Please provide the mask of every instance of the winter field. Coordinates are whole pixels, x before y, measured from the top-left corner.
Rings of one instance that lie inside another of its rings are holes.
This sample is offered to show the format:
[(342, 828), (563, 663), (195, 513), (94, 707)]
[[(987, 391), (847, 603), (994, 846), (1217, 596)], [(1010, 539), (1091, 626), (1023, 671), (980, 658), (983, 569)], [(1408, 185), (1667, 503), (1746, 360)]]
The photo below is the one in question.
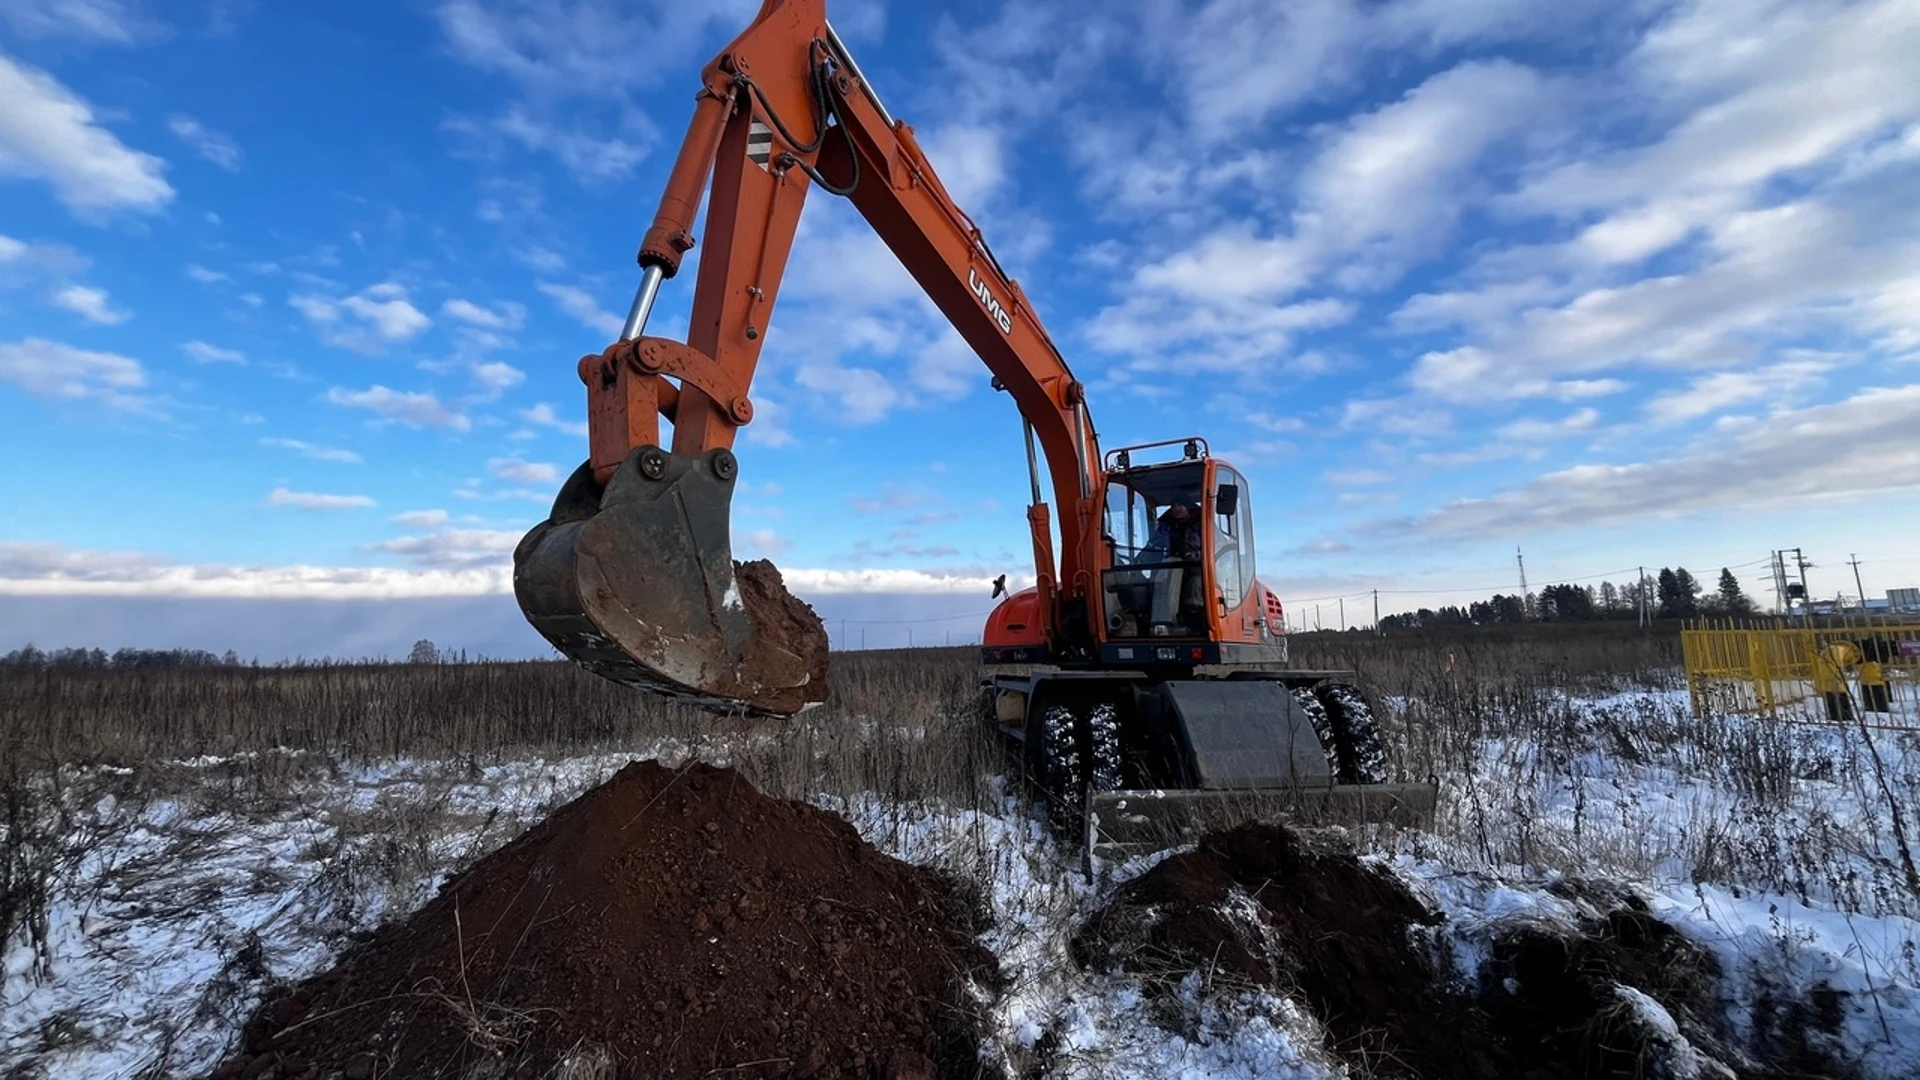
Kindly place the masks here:
[[(881, 850), (973, 883), (991, 915), (981, 940), (1000, 961), (1005, 986), (982, 1003), (987, 1075), (1082, 1077), (1294, 1077), (1393, 1075), (1360, 1047), (1337, 1045), (1314, 1012), (1295, 998), (1194, 972), (1156, 979), (1075, 962), (1072, 939), (1121, 886), (1166, 855), (1095, 867), (1090, 881), (1009, 781), (975, 718), (976, 669), (966, 650), (837, 655), (833, 702), (786, 725), (724, 721), (637, 701), (558, 664), (78, 673), (10, 672), (0, 679), (0, 953), (0, 1078), (200, 1076), (217, 1065), (264, 989), (318, 971), (374, 925), (414, 910), (451, 875), (634, 759), (703, 760), (739, 769), (765, 791), (837, 810)], [(1445, 921), (1423, 931), (1465, 991), (1483, 997), (1526, 990), (1488, 966), (1518, 931), (1545, 929), (1576, 939), (1619, 904), (1640, 904), (1715, 961), (1711, 1015), (1679, 1019), (1641, 989), (1613, 986), (1618, 1008), (1641, 1025), (1644, 1076), (1920, 1076), (1920, 883), (1911, 852), (1920, 823), (1920, 734), (1691, 715), (1672, 640), (1617, 634), (1548, 639), (1383, 639), (1331, 634), (1302, 637), (1295, 660), (1306, 666), (1352, 666), (1378, 698), (1404, 776), (1440, 779), (1441, 806), (1433, 833), (1377, 831), (1353, 839), (1366, 862), (1392, 872)]]

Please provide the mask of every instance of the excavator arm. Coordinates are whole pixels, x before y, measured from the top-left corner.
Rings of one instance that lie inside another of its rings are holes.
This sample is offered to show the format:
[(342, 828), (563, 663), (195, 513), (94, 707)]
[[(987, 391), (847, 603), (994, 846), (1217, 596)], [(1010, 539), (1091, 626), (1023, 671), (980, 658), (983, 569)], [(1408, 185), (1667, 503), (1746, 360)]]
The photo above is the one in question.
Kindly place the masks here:
[[(728, 516), (738, 463), (730, 451), (737, 431), (754, 417), (750, 390), (806, 197), (814, 186), (849, 199), (1014, 400), (1044, 452), (1061, 512), (1057, 566), (1049, 511), (1035, 479), (1029, 522), (1048, 635), (1071, 635), (1064, 614), (1093, 594), (1102, 557), (1099, 544), (1100, 454), (1084, 395), (1023, 293), (998, 264), (972, 220), (953, 202), (907, 125), (893, 120), (825, 18), (824, 0), (765, 0), (757, 18), (703, 70), (694, 115), (638, 256), (643, 278), (619, 341), (578, 364), (588, 398), (589, 458), (565, 485), (548, 520), (529, 533), (516, 552), (515, 592), (530, 621), (564, 653), (609, 678), (716, 709), (787, 715), (825, 697), (826, 635), (812, 611), (789, 596), (771, 567), (732, 560)], [(705, 201), (707, 218), (686, 342), (645, 335), (656, 296), (696, 244), (694, 222)], [(671, 446), (662, 443), (661, 418), (672, 424)]]

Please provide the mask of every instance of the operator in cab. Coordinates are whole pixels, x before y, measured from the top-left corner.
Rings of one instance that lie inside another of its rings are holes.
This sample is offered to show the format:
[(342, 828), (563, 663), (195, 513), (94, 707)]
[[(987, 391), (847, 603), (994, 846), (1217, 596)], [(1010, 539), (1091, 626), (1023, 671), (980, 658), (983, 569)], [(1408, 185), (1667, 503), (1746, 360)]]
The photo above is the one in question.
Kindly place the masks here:
[(1145, 563), (1196, 560), (1201, 556), (1199, 516), (1188, 504), (1175, 503), (1161, 514), (1139, 561)]

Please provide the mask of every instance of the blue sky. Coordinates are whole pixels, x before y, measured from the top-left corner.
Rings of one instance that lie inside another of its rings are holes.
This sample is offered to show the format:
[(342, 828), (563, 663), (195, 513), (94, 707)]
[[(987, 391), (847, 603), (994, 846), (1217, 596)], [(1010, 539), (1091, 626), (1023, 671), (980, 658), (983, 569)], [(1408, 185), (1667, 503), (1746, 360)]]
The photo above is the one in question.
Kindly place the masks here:
[[(1535, 585), (1679, 563), (1704, 578), (1731, 564), (1762, 600), (1769, 548), (1807, 549), (1816, 594), (1853, 593), (1852, 553), (1870, 594), (1920, 581), (1920, 6), (1900, 0), (1827, 3), (1474, 0), (882, 4), (830, 8), (856, 56), (1029, 295), (1083, 381), (1106, 446), (1198, 433), (1250, 475), (1262, 577), (1301, 613), (1317, 599), (1382, 591), (1383, 611), (1445, 603), (1513, 586), (1516, 545)], [(457, 0), (289, 5), (227, 0), (0, 0), (0, 525), (0, 645), (167, 642), (277, 654), (375, 653), (422, 633), (499, 654), (540, 651), (505, 594), (511, 548), (585, 452), (576, 359), (609, 341), (632, 293), (635, 252), (690, 111), (697, 70), (758, 8), (755, 2)], [(736, 554), (772, 556), (847, 644), (971, 638), (992, 576), (1028, 573), (1018, 414), (848, 205), (817, 192), (810, 201), (756, 383), (735, 510)], [(691, 274), (669, 283), (651, 332), (683, 329)], [(383, 628), (335, 649), (342, 611)]]

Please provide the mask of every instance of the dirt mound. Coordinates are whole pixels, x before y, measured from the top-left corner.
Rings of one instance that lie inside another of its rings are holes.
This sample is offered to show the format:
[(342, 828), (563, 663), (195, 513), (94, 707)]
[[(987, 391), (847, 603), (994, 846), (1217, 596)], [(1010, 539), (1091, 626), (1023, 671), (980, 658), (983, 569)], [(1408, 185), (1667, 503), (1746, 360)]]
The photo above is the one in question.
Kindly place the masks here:
[[(1583, 920), (1576, 935), (1544, 926), (1518, 926), (1495, 937), (1489, 960), (1480, 970), (1479, 1002), (1521, 1059), (1536, 1070), (1563, 1063), (1580, 1063), (1583, 1076), (1633, 1077), (1689, 1074), (1683, 1060), (1718, 1045), (1712, 1033), (1719, 1013), (1720, 968), (1712, 956), (1651, 914), (1643, 901), (1631, 895), (1596, 897), (1573, 885), (1560, 887), (1572, 899), (1603, 902), (1603, 915)], [(1662, 1031), (1661, 1011), (1674, 1023), (1674, 1033)], [(1684, 1032), (1684, 1045), (1673, 1036)]]
[(1196, 969), (1216, 980), (1222, 974), (1301, 999), (1327, 1027), (1332, 1052), (1374, 1076), (1436, 1078), (1519, 1076), (1471, 1002), (1447, 990), (1436, 974), (1439, 960), (1414, 940), (1413, 928), (1439, 923), (1395, 877), (1364, 866), (1348, 851), (1277, 825), (1252, 823), (1203, 838), (1197, 851), (1168, 858), (1121, 889), (1112, 904), (1094, 917), (1075, 939), (1075, 956), (1087, 964), (1168, 975)]
[(245, 1028), (241, 1055), (223, 1065), (216, 1077), (769, 1077), (971, 1077), (977, 1073), (973, 986), (993, 984), (994, 962), (974, 941), (971, 910), (938, 875), (888, 858), (864, 843), (844, 820), (806, 805), (764, 797), (738, 774), (697, 763), (675, 770), (638, 762), (452, 880), (419, 913), (382, 929), (333, 969), (265, 1003)]
[(1293, 997), (1322, 1020), (1332, 1052), (1362, 1075), (1440, 1080), (1516, 1077), (1538, 1079), (1712, 1075), (1724, 1052), (1712, 1034), (1719, 974), (1711, 958), (1628, 896), (1606, 898), (1605, 914), (1575, 929), (1522, 926), (1496, 937), (1476, 988), (1459, 985), (1442, 935), (1432, 932), (1445, 918), (1428, 910), (1392, 874), (1364, 865), (1329, 832), (1308, 836), (1278, 825), (1253, 823), (1204, 838), (1196, 851), (1167, 859), (1120, 889), (1114, 900), (1083, 927), (1073, 943), (1082, 965), (1140, 973), (1151, 989), (1169, 990), (1191, 971), (1226, 989), (1258, 987)]

